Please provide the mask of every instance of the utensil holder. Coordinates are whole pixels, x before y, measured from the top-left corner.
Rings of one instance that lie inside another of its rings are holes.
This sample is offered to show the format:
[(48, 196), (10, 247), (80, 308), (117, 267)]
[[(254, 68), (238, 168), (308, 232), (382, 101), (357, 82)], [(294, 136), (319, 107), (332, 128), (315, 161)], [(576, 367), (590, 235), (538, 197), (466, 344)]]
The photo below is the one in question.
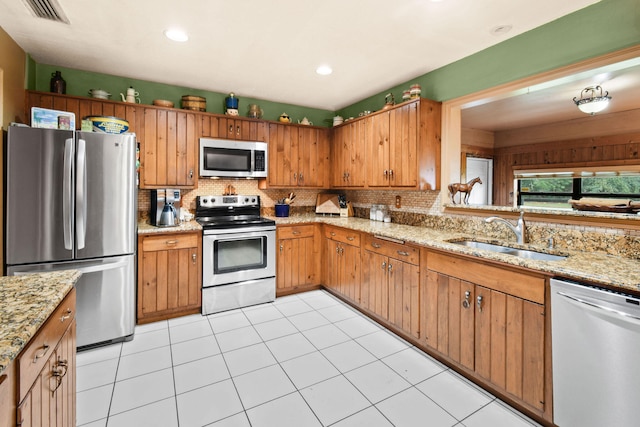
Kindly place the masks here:
[(289, 215), (290, 206), (287, 204), (276, 204), (275, 207), (276, 217), (288, 217)]

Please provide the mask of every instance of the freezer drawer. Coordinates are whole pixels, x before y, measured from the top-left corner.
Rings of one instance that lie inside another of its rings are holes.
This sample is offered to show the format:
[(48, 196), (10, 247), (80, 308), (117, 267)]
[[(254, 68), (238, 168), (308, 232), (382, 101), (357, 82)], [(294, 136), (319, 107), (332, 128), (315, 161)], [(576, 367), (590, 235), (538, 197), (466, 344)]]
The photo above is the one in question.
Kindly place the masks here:
[(77, 299), (77, 344), (78, 348), (132, 339), (135, 325), (135, 255), (127, 255), (118, 257), (50, 264), (43, 264), (24, 266), (13, 266), (8, 268), (7, 275), (25, 274), (38, 272), (71, 269), (79, 270), (82, 274), (76, 285)]

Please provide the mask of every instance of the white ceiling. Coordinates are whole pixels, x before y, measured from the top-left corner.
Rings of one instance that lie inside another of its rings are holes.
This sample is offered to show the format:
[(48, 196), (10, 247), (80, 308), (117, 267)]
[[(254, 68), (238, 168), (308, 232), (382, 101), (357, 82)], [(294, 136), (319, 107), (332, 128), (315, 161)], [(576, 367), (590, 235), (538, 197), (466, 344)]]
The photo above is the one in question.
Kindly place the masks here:
[[(91, 2), (80, 0), (58, 0), (59, 5), (70, 21), (69, 25), (34, 17), (23, 1), (0, 0), (0, 26), (39, 63), (54, 65), (224, 93), (232, 91), (238, 95), (334, 111), (590, 5), (600, 0), (394, 0), (271, 0), (267, 1), (247, 0), (150, 0)], [(163, 30), (176, 27), (186, 30), (191, 38), (187, 43), (171, 42), (163, 36)], [(315, 68), (328, 63), (335, 71), (329, 76), (316, 75)], [(511, 24), (514, 29), (503, 35), (491, 35), (492, 28)]]
[(599, 84), (611, 97), (608, 107), (598, 114), (600, 115), (640, 108), (640, 58), (635, 58), (571, 75), (505, 94), (499, 99), (493, 99), (489, 102), (468, 108), (462, 110), (462, 123), (464, 128), (492, 131), (500, 131), (560, 122), (588, 117), (574, 104), (573, 97), (580, 98), (582, 89)]

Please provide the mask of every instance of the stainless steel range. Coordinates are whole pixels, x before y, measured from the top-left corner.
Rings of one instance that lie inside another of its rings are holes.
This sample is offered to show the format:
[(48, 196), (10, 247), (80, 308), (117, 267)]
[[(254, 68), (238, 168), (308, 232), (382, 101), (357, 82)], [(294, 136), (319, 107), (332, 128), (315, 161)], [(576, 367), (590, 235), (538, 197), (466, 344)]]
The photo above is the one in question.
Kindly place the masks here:
[(260, 217), (260, 196), (213, 196), (197, 196), (196, 201), (196, 220), (203, 228), (203, 267), (202, 314), (206, 315), (237, 308), (274, 301), (276, 289), (275, 272), (276, 229), (275, 221)]

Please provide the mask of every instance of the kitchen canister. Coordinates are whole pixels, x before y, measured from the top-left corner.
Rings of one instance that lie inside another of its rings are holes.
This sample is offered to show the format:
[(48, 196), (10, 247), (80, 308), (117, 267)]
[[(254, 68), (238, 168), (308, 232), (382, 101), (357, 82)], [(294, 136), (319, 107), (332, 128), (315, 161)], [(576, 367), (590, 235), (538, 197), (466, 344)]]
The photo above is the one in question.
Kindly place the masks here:
[(290, 205), (288, 204), (276, 204), (275, 207), (276, 217), (288, 217), (289, 215)]

